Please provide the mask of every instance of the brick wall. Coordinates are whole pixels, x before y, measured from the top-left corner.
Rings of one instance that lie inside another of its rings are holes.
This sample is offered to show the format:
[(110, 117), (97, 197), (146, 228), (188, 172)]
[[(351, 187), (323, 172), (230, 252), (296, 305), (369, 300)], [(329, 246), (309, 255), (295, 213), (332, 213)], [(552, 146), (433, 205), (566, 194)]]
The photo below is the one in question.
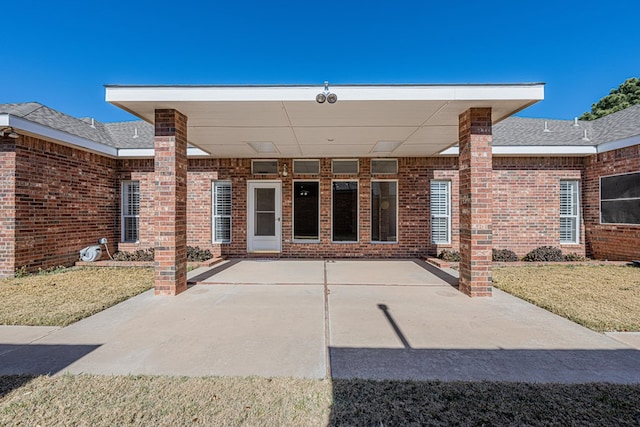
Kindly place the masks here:
[[(582, 180), (583, 168), (583, 158), (529, 157), (493, 157), (493, 246), (497, 249), (509, 249), (522, 256), (539, 246), (551, 246), (560, 247), (564, 253), (576, 253), (585, 256), (585, 231), (584, 222), (581, 223), (580, 245), (560, 245), (559, 211), (560, 205), (560, 179)], [(581, 203), (583, 208), (586, 203)]]
[[(408, 257), (434, 255), (445, 249), (459, 250), (459, 215), (458, 158), (398, 158), (399, 174), (395, 176), (374, 176), (373, 179), (397, 179), (399, 192), (398, 210), (398, 244), (370, 243), (369, 219), (371, 174), (369, 159), (360, 159), (360, 172), (357, 177), (339, 176), (340, 179), (357, 179), (359, 183), (359, 243), (331, 244), (331, 182), (334, 177), (331, 172), (331, 159), (321, 159), (321, 175), (293, 175), (292, 159), (279, 159), (279, 168), (286, 162), (289, 172), (288, 176), (251, 175), (251, 159), (190, 159), (188, 166), (187, 213), (187, 245), (210, 249), (217, 256), (246, 256), (246, 238), (247, 180), (274, 179), (282, 180), (283, 215), (282, 222), (283, 243), (281, 257)], [(536, 247), (543, 245), (559, 246), (559, 179), (581, 179), (583, 167), (581, 158), (548, 158), (544, 157), (510, 158), (495, 157), (493, 161), (493, 235), (494, 247), (512, 249), (521, 256)], [(320, 181), (321, 243), (293, 243), (292, 214), (292, 188), (294, 180)], [(140, 181), (141, 196), (140, 243), (119, 243), (119, 249), (130, 251), (154, 246), (152, 193), (154, 184), (153, 163), (151, 159), (119, 161), (119, 180), (136, 179)], [(452, 181), (452, 240), (450, 245), (430, 244), (429, 183), (431, 179)], [(232, 244), (211, 244), (211, 181), (217, 179), (231, 181), (233, 202), (232, 213)], [(564, 253), (585, 253), (585, 244), (562, 246)], [(584, 226), (582, 232), (581, 242), (584, 242)]]
[(15, 140), (6, 137), (0, 139), (0, 277), (13, 275), (15, 268), (15, 155), (16, 145)]
[[(206, 230), (203, 234), (207, 240), (197, 238), (196, 233), (190, 234), (189, 241), (205, 246), (211, 240), (211, 221), (210, 217), (211, 193), (210, 179), (216, 179), (212, 171), (217, 171), (218, 179), (231, 181), (233, 198), (232, 244), (218, 245), (219, 254), (226, 256), (246, 256), (246, 224), (247, 180), (278, 179), (282, 181), (282, 228), (283, 238), (281, 257), (408, 257), (423, 256), (436, 251), (436, 247), (430, 243), (429, 218), (429, 180), (434, 179), (453, 179), (452, 190), (454, 197), (454, 213), (457, 206), (457, 164), (454, 158), (401, 158), (399, 162), (399, 174), (393, 176), (381, 175), (371, 177), (369, 159), (360, 159), (360, 172), (357, 176), (341, 175), (334, 178), (358, 181), (359, 213), (358, 243), (331, 243), (331, 204), (333, 175), (331, 171), (331, 159), (321, 159), (321, 175), (295, 175), (291, 172), (286, 176), (251, 176), (251, 159), (238, 159), (192, 160), (189, 164), (189, 196), (195, 205), (201, 199), (206, 205), (199, 210), (208, 216), (204, 218), (189, 217), (189, 225), (192, 230)], [(397, 179), (399, 190), (398, 207), (398, 243), (371, 243), (369, 223), (370, 211), (370, 183), (372, 179)], [(293, 243), (292, 207), (293, 205), (293, 180), (320, 181), (320, 243)], [(289, 171), (293, 170), (291, 159), (279, 159), (279, 169), (286, 163)], [(454, 228), (452, 243), (457, 246), (458, 232)], [(208, 181), (198, 183), (196, 177)], [(190, 207), (192, 213), (198, 207)]]
[(15, 268), (26, 267), (29, 271), (61, 265), (68, 266), (78, 260), (80, 248), (97, 244), (98, 238), (105, 237), (113, 244), (118, 241), (118, 237), (115, 160), (98, 155), (27, 136), (22, 136), (16, 140), (15, 159), (16, 164), (15, 183)]
[(640, 259), (640, 225), (606, 224), (600, 224), (600, 177), (610, 175), (632, 172), (640, 172), (640, 144), (630, 147), (606, 152), (591, 156), (586, 159), (585, 178), (583, 194), (586, 208), (584, 215), (587, 231), (587, 238), (592, 256), (597, 259), (620, 260)]

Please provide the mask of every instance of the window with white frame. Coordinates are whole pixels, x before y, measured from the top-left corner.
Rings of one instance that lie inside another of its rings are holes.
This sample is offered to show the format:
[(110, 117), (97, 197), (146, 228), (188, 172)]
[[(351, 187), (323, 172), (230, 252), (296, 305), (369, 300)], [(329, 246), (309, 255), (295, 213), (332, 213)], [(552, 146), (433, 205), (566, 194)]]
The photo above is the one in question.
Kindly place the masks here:
[(430, 184), (430, 200), (431, 222), (431, 242), (437, 244), (450, 244), (451, 204), (451, 182), (442, 180), (432, 180)]
[(371, 174), (384, 174), (393, 175), (398, 173), (398, 163), (397, 159), (371, 159)]
[(332, 184), (332, 241), (337, 242), (358, 242), (358, 181), (334, 181)]
[(299, 175), (319, 175), (320, 171), (320, 160), (293, 160), (293, 173)]
[(572, 180), (560, 180), (560, 244), (579, 244), (579, 185), (578, 181)]
[(397, 242), (397, 181), (371, 181), (371, 242)]
[(359, 161), (356, 159), (333, 159), (332, 162), (332, 173), (335, 175), (357, 175), (359, 172)]
[(212, 191), (212, 223), (212, 235), (214, 243), (231, 243), (231, 238), (232, 197), (231, 188), (231, 182), (227, 181), (214, 181)]
[(122, 242), (137, 242), (139, 239), (139, 225), (140, 203), (140, 188), (139, 181), (132, 180), (122, 181), (121, 202), (121, 238)]
[(320, 204), (320, 193), (318, 181), (294, 181), (293, 186), (293, 237), (296, 242), (311, 242), (320, 240), (320, 214), (319, 210)]

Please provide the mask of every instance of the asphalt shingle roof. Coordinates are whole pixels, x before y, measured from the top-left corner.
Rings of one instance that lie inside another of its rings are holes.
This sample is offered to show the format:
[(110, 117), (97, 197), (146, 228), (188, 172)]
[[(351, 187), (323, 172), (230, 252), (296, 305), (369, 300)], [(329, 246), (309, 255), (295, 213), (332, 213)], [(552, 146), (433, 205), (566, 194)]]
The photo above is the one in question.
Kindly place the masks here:
[[(579, 121), (577, 127), (572, 120), (553, 120), (537, 119), (514, 117), (510, 117), (493, 126), (493, 140), (492, 144), (496, 146), (545, 146), (564, 145), (573, 146), (596, 145), (592, 138), (593, 134), (592, 128), (594, 122), (589, 122)], [(587, 133), (588, 140), (583, 140), (585, 129)]]
[(116, 148), (154, 148), (154, 126), (144, 121), (131, 121), (129, 122), (122, 122), (106, 123), (104, 124), (106, 132), (108, 133), (115, 144)]
[[(493, 129), (493, 145), (498, 146), (593, 146), (606, 142), (615, 141), (640, 135), (640, 104), (593, 121), (578, 121), (577, 127), (573, 120), (559, 120), (510, 117), (495, 125)], [(103, 123), (87, 118), (75, 118), (35, 102), (28, 103), (0, 104), (0, 114), (9, 114), (77, 136), (115, 148), (153, 148), (153, 125), (142, 121)]]

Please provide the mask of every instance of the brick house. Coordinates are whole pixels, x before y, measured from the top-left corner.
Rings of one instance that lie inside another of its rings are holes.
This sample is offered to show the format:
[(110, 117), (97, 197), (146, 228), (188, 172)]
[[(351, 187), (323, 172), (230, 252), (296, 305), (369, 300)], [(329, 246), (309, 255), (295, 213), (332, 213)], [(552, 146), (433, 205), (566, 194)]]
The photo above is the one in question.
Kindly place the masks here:
[(0, 105), (0, 275), (9, 275), (22, 266), (30, 270), (75, 263), (79, 249), (105, 237), (120, 250), (156, 247), (156, 294), (176, 294), (186, 288), (186, 244), (210, 249), (216, 255), (230, 257), (260, 256), (329, 258), (336, 257), (403, 258), (431, 256), (446, 248), (462, 252), (460, 289), (470, 295), (491, 295), (491, 247), (511, 249), (521, 256), (540, 245), (560, 246), (564, 252), (612, 260), (640, 259), (640, 105), (591, 122), (518, 118), (510, 116), (543, 98), (543, 84), (502, 85), (342, 86), (331, 87), (293, 86), (107, 86), (107, 100), (144, 120), (109, 124), (71, 117), (37, 103)]

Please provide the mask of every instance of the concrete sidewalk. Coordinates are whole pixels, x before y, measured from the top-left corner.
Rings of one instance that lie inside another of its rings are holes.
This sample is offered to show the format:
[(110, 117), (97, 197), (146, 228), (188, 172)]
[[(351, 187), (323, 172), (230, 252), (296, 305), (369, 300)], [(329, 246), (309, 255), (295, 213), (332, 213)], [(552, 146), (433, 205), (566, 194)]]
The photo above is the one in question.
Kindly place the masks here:
[(494, 298), (468, 298), (449, 285), (443, 272), (418, 261), (241, 261), (222, 264), (208, 272), (198, 271), (193, 274), (203, 283), (192, 287), (178, 297), (154, 297), (150, 291), (65, 328), (0, 327), (0, 374), (31, 373), (61, 373), (258, 376), (284, 376), (314, 378), (330, 376), (337, 378), (474, 380), (543, 382), (593, 382), (640, 383), (640, 352), (631, 345), (587, 329), (495, 289)]

